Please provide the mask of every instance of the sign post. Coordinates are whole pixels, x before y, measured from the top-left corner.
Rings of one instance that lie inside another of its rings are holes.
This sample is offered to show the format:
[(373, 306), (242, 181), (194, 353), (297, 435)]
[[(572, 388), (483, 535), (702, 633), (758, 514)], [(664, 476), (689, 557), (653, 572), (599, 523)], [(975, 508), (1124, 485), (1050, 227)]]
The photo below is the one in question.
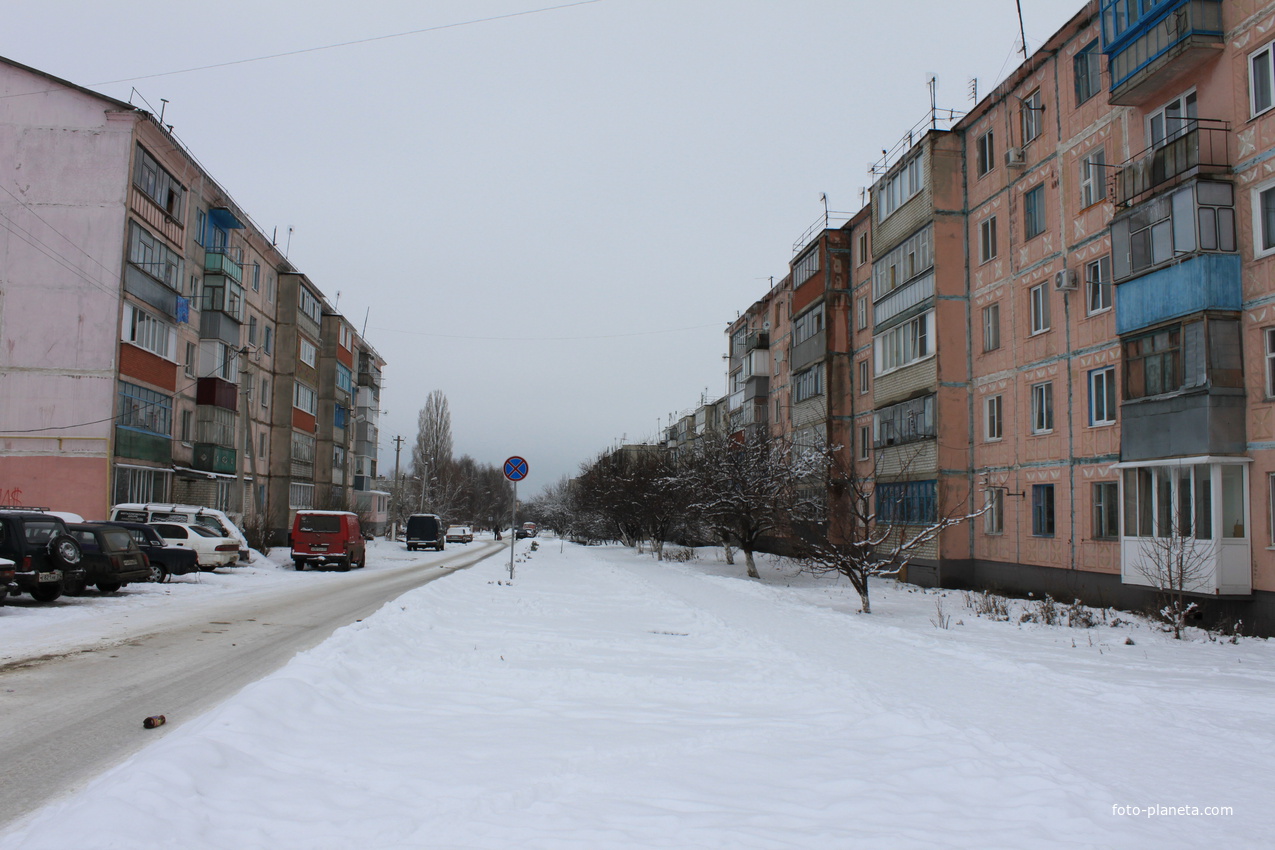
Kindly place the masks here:
[(517, 482), (525, 478), (528, 472), (528, 462), (520, 456), (512, 456), (505, 461), (503, 469), (504, 476), (512, 482), (513, 496), (511, 507), (510, 552), (509, 578), (512, 582), (514, 576), (514, 545), (517, 538), (516, 529), (517, 493)]

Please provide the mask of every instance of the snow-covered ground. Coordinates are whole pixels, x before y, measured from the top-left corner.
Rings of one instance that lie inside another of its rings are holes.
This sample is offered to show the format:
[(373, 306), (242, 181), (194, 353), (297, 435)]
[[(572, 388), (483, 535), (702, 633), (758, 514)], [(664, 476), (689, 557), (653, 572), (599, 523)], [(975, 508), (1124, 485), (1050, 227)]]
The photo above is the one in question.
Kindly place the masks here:
[[(1270, 847), (1269, 762), (1275, 743), (1275, 644), (1262, 640), (1176, 642), (1143, 623), (1085, 629), (988, 621), (964, 606), (962, 593), (929, 593), (878, 582), (872, 615), (857, 614), (857, 598), (846, 584), (799, 575), (763, 560), (763, 581), (750, 581), (709, 553), (687, 563), (662, 563), (620, 548), (585, 548), (543, 539), (509, 584), (501, 555), (412, 591), (142, 751), (68, 800), (56, 803), (0, 837), (1, 848), (712, 848)], [(1176, 807), (1224, 807), (1225, 814), (1188, 814)]]

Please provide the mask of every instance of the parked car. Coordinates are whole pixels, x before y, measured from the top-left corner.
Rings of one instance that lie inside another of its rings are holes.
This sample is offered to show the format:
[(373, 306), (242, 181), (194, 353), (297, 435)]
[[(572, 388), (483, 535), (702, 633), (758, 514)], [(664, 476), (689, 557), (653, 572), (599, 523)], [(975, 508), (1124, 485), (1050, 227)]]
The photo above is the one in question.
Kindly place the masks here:
[(363, 568), (366, 562), (366, 542), (363, 537), (357, 514), (351, 512), (302, 510), (297, 512), (290, 537), (292, 559), (296, 570), (303, 570), (308, 563), (317, 566), (333, 563), (340, 571), (347, 571), (353, 566)]
[(166, 545), (165, 541), (153, 526), (143, 523), (108, 521), (101, 524), (122, 528), (129, 533), (150, 562), (154, 582), (164, 582), (174, 575), (183, 575), (200, 571), (197, 555), (192, 549)]
[(207, 507), (166, 503), (122, 503), (114, 506), (111, 511), (110, 520), (149, 523), (180, 523), (204, 526), (222, 536), (236, 540), (239, 559), (247, 562), (249, 558), (249, 546), (244, 534), (230, 517), (222, 511)]
[(525, 522), (521, 527), (516, 530), (516, 539), (532, 538), (536, 537), (538, 533), (538, 527), (536, 523), (532, 522)]
[(238, 543), (232, 538), (221, 536), (201, 525), (171, 522), (172, 523), (150, 523), (164, 540), (166, 545), (189, 549), (196, 553), (198, 566), (203, 571), (211, 571), (221, 566), (232, 566), (238, 558)]
[(64, 520), (41, 509), (28, 507), (0, 508), (0, 557), (14, 562), (14, 577), (8, 584), (8, 594), (29, 593), (38, 602), (51, 602), (60, 597), (68, 584), (74, 586), (83, 579), (82, 552), (77, 541), (68, 534)]
[(112, 593), (131, 582), (152, 581), (153, 577), (149, 561), (128, 532), (117, 527), (95, 523), (68, 523), (68, 531), (80, 545), (83, 555), (84, 576), (75, 585), (66, 585), (66, 592), (74, 594), (82, 592), (88, 584), (94, 584), (101, 593)]
[(445, 539), (445, 543), (469, 543), (473, 542), (474, 536), (471, 527), (467, 526), (458, 525), (448, 527), (446, 532)]
[(445, 549), (445, 528), (440, 517), (432, 514), (414, 514), (407, 520), (405, 539), (408, 551), (413, 551), (419, 548), (433, 548), (440, 551)]
[(12, 588), (16, 593), (16, 586), (14, 583), (16, 574), (15, 563), (7, 558), (0, 558), (0, 605), (3, 605), (5, 599), (9, 594)]

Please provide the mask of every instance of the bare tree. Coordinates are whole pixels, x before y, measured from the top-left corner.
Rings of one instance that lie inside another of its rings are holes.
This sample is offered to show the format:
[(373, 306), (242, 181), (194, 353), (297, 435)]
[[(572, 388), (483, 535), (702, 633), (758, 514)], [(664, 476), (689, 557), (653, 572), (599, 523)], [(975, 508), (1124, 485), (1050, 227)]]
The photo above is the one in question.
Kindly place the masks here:
[(938, 539), (943, 532), (984, 513), (988, 508), (962, 503), (945, 514), (940, 511), (943, 500), (936, 481), (933, 497), (889, 485), (902, 484), (900, 476), (907, 473), (907, 463), (901, 473), (885, 477), (880, 467), (880, 453), (870, 475), (863, 474), (854, 466), (849, 448), (831, 447), (825, 451), (831, 521), (822, 523), (796, 522), (793, 526), (793, 539), (797, 557), (807, 571), (817, 574), (836, 573), (847, 577), (860, 597), (862, 613), (871, 613), (869, 583), (872, 577), (895, 577), (927, 546)]
[(453, 445), (449, 404), (441, 390), (433, 390), (427, 398), (425, 406), (418, 413), (418, 433), (412, 449), (411, 466), (412, 472), (419, 480), (424, 492), (417, 492), (418, 504), (428, 501), (432, 503), (435, 497), (430, 488), (435, 486), (446, 487), (451, 473)]
[(1186, 506), (1178, 505), (1171, 511), (1167, 511), (1158, 518), (1155, 536), (1141, 538), (1139, 545), (1140, 556), (1133, 566), (1160, 594), (1163, 600), (1159, 614), (1172, 631), (1175, 639), (1180, 639), (1189, 619), (1198, 609), (1197, 603), (1189, 599), (1189, 594), (1199, 591), (1213, 575), (1216, 552), (1215, 545), (1210, 539), (1196, 539), (1197, 525)]

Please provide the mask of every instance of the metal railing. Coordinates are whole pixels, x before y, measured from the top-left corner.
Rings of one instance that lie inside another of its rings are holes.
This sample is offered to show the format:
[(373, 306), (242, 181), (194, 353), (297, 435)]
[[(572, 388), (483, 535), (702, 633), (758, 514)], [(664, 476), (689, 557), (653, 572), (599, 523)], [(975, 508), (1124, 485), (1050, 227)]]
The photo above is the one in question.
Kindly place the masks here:
[(1115, 206), (1128, 206), (1175, 179), (1201, 172), (1210, 173), (1227, 170), (1230, 166), (1229, 145), (1231, 127), (1229, 122), (1212, 119), (1193, 118), (1183, 120), (1184, 125), (1166, 141), (1143, 150), (1133, 157), (1112, 174), (1110, 181), (1111, 195)]

